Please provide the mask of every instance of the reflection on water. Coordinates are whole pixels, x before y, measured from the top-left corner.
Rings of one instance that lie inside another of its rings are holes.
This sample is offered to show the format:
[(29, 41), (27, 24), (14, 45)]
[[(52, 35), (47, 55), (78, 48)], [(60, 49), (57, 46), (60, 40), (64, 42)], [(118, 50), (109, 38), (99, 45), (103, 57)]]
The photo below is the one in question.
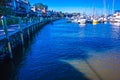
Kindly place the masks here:
[(120, 29), (119, 27), (115, 27), (109, 24), (97, 24), (93, 26), (92, 24), (87, 24), (82, 27), (81, 25), (72, 23), (67, 23), (66, 23), (65, 19), (56, 21), (52, 24), (50, 24), (44, 27), (35, 37), (31, 45), (24, 51), (16, 51), (16, 55), (17, 54), (14, 58), (12, 62), (7, 62), (3, 64), (0, 64), (0, 74), (2, 75), (2, 79), (0, 76), (0, 80), (52, 80), (119, 80), (120, 78), (119, 74), (120, 74), (120, 45)]
[(80, 27), (85, 27), (86, 24), (79, 24)]
[(116, 27), (120, 27), (120, 23), (109, 23), (112, 25)]

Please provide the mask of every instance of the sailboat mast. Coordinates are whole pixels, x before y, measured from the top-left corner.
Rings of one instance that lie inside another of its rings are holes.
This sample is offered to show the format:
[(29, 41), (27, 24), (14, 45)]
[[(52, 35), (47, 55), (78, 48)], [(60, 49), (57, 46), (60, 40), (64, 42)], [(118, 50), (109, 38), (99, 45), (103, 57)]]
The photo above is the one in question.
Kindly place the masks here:
[(95, 6), (93, 9), (93, 18), (95, 18)]
[(106, 16), (106, 0), (104, 0), (104, 16)]
[(113, 0), (112, 9), (112, 13), (114, 13), (114, 6), (115, 0)]

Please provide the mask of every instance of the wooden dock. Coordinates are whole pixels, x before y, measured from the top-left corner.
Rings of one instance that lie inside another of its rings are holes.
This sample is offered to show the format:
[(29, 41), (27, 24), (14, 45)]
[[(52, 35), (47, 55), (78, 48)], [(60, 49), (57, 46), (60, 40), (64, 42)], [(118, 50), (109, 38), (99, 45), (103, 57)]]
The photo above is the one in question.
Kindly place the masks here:
[(29, 40), (45, 25), (51, 22), (52, 21), (59, 19), (57, 18), (42, 18), (38, 17), (40, 18), (36, 17), (27, 19), (27, 21), (22, 21), (22, 20), (19, 16), (18, 19), (18, 24), (14, 25), (16, 29), (14, 30), (13, 31), (13, 27), (9, 28), (6, 27), (8, 27), (6, 19), (6, 17), (2, 17), (1, 22), (2, 20), (2, 24), (3, 30), (0, 31), (2, 31), (0, 37), (0, 59), (4, 59), (7, 55), (11, 60), (13, 58), (14, 50), (16, 47), (19, 48), (24, 47), (27, 43), (28, 45)]

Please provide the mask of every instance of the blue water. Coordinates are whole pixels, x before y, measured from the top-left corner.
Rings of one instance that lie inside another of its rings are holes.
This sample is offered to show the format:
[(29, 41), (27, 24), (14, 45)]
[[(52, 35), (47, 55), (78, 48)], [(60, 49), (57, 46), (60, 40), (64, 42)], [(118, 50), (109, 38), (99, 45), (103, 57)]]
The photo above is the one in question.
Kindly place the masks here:
[[(15, 58), (12, 62), (2, 64), (0, 73), (2, 73), (1, 78), (0, 80), (51, 80), (110, 80), (107, 74), (111, 77), (112, 73), (108, 74), (112, 69), (114, 69), (115, 73), (113, 72), (115, 74), (119, 74), (120, 68), (119, 70), (120, 64), (119, 66), (120, 60), (120, 49), (119, 51), (120, 45), (120, 27), (113, 26), (110, 24), (99, 24), (93, 25), (91, 24), (81, 25), (73, 23), (67, 23), (66, 20), (62, 19), (54, 22), (51, 24), (46, 25), (35, 37), (31, 43), (31, 45), (22, 53), (21, 51), (21, 55), (16, 57)], [(115, 75), (113, 79), (111, 79), (112, 80), (120, 80), (119, 76)], [(104, 68), (109, 67), (111, 68), (107, 69)], [(20, 55), (19, 51), (15, 54), (19, 53)], [(101, 66), (96, 66), (99, 65)], [(97, 68), (100, 67), (99, 69)], [(101, 71), (104, 70), (103, 72)]]

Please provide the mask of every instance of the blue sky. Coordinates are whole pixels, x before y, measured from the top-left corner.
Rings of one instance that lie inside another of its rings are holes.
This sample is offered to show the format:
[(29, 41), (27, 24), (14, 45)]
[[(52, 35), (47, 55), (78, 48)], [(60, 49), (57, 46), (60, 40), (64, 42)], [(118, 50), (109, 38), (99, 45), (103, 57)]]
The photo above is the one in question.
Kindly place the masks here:
[[(48, 5), (49, 9), (52, 10), (60, 11), (67, 12), (80, 12), (83, 13), (81, 12), (93, 13), (94, 6), (95, 8), (96, 14), (99, 13), (103, 13), (104, 12), (104, 1), (102, 0), (29, 0), (31, 4), (38, 3), (38, 2)], [(108, 11), (106, 12), (111, 12), (112, 6), (112, 1), (114, 0), (106, 0), (106, 8), (105, 9)], [(120, 9), (119, 4), (120, 6), (119, 2), (120, 4), (120, 0), (115, 0), (115, 8), (113, 9), (117, 10)]]

